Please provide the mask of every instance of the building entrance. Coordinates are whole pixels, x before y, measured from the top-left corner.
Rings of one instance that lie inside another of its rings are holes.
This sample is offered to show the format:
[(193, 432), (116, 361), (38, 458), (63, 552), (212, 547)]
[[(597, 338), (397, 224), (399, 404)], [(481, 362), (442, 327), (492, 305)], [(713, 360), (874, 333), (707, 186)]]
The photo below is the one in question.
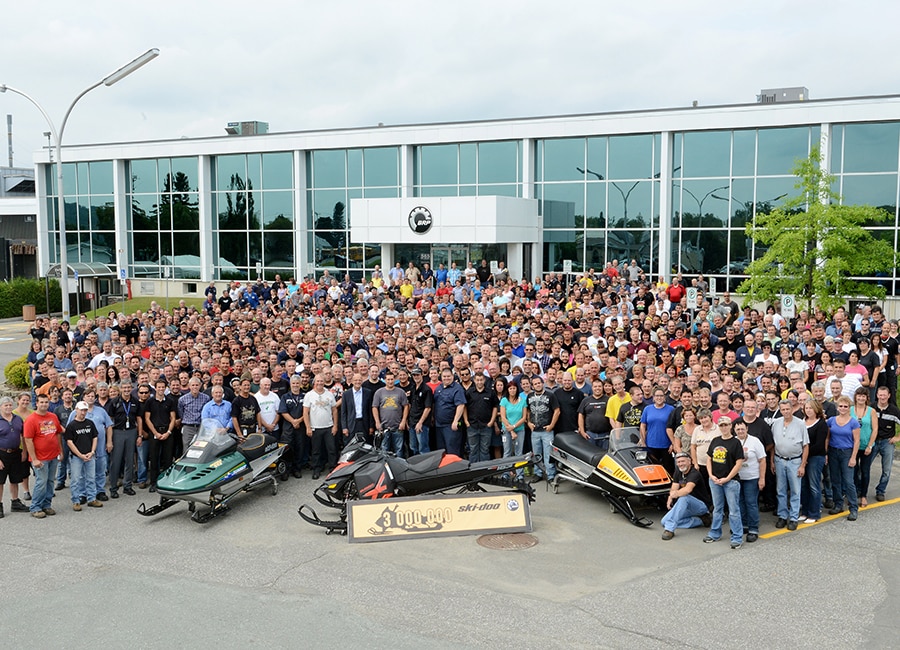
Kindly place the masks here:
[(438, 264), (444, 264), (445, 269), (450, 269), (452, 263), (456, 263), (457, 268), (461, 270), (465, 269), (469, 260), (469, 245), (464, 245), (455, 244), (451, 245), (433, 245), (431, 253), (431, 261), (432, 268), (439, 268)]

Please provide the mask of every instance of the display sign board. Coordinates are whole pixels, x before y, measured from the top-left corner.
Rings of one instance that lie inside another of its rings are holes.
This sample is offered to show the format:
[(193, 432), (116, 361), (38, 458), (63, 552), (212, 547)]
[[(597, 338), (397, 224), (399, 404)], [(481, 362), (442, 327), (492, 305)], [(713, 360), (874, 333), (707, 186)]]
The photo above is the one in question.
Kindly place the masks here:
[(692, 287), (687, 289), (687, 299), (688, 305), (690, 309), (696, 308), (697, 299), (698, 291), (696, 287)]
[(717, 280), (714, 276), (709, 279), (709, 298), (716, 296), (717, 292)]
[(781, 315), (786, 318), (794, 318), (796, 315), (796, 310), (795, 299), (793, 295), (783, 295), (781, 298)]
[(532, 532), (528, 497), (521, 492), (486, 492), (458, 495), (428, 495), (424, 496), (360, 501), (348, 503), (348, 533), (350, 543), (372, 542), (425, 537), (456, 536), (495, 533)]
[(572, 274), (572, 260), (563, 260), (563, 272), (567, 275)]

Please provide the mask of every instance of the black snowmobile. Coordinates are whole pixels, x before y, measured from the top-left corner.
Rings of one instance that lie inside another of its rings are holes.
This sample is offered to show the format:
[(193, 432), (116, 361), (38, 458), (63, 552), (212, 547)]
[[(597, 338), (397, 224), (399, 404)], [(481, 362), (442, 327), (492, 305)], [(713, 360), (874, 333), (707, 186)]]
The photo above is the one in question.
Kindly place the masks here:
[(314, 492), (315, 499), (322, 504), (340, 511), (339, 520), (322, 520), (312, 508), (304, 504), (297, 511), (306, 522), (325, 528), (327, 534), (336, 531), (347, 534), (347, 503), (354, 500), (376, 499), (445, 493), (463, 493), (469, 491), (486, 491), (482, 484), (502, 486), (527, 495), (531, 502), (534, 498), (534, 490), (526, 483), (514, 479), (516, 470), (533, 465), (532, 454), (472, 463), (442, 450), (434, 451), (403, 459), (381, 449), (365, 442), (360, 436), (348, 445), (339, 459), (339, 463)]

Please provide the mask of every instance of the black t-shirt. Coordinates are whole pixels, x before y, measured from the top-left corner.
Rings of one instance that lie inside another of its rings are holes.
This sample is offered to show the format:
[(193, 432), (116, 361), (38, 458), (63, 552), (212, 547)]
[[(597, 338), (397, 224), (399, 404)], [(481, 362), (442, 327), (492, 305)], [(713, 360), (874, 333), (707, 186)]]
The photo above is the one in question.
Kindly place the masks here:
[(418, 388), (414, 385), (408, 396), (410, 410), (408, 416), (410, 427), (414, 427), (421, 418), (424, 411), (427, 407), (433, 409), (434, 403), (434, 393), (424, 380)]
[(680, 488), (684, 488), (687, 483), (694, 483), (694, 488), (690, 494), (702, 501), (708, 506), (708, 490), (704, 490), (704, 482), (701, 473), (691, 465), (687, 474), (684, 474), (676, 467), (673, 477), (673, 483), (677, 484)]
[(170, 414), (176, 411), (176, 407), (175, 400), (170, 396), (164, 396), (161, 401), (155, 397), (149, 400), (145, 404), (145, 413), (149, 413), (149, 418), (157, 432), (162, 433), (168, 430), (170, 423)]
[(707, 454), (712, 460), (711, 467), (712, 471), (711, 474), (717, 478), (725, 478), (732, 470), (740, 459), (744, 459), (743, 446), (739, 439), (733, 436), (727, 439), (718, 436), (712, 440), (709, 446)]
[(232, 402), (232, 416), (237, 419), (239, 425), (242, 429), (246, 428), (255, 431), (258, 424), (257, 419), (257, 415), (260, 411), (259, 405), (255, 397), (251, 394), (246, 397), (236, 396)]
[(630, 402), (621, 406), (617, 419), (625, 427), (639, 427), (640, 425), (642, 413), (647, 403), (635, 404)]
[(79, 453), (84, 454), (91, 452), (94, 439), (98, 436), (96, 427), (91, 420), (87, 419), (80, 422), (74, 419), (71, 423), (67, 425), (64, 435), (65, 441), (72, 441)]
[(548, 390), (544, 390), (539, 394), (532, 392), (527, 399), (527, 403), (531, 418), (531, 421), (534, 425), (534, 431), (542, 431), (547, 430), (553, 417), (553, 411), (559, 408), (558, 401), (554, 393)]
[(223, 312), (230, 309), (232, 304), (232, 300), (227, 292), (224, 292), (222, 296), (217, 300), (218, 304)]
[(877, 405), (874, 408), (878, 415), (878, 429), (877, 440), (882, 440), (891, 438), (896, 435), (897, 425), (900, 421), (900, 409), (896, 405), (889, 402), (887, 407), (883, 410), (879, 409)]
[(748, 426), (748, 434), (758, 438), (762, 443), (767, 452), (774, 446), (774, 439), (772, 434), (770, 425), (758, 416), (752, 423), (742, 419), (738, 419)]
[(585, 430), (597, 434), (608, 434), (611, 430), (611, 424), (605, 414), (609, 397), (603, 396), (597, 399), (592, 395), (584, 398), (578, 408), (578, 412), (584, 416), (585, 422)]
[(819, 419), (811, 426), (807, 426), (807, 430), (809, 438), (808, 456), (825, 456), (827, 452), (826, 443), (829, 433), (828, 427), (824, 419)]
[(560, 410), (560, 415), (557, 422), (556, 432), (578, 431), (578, 410), (581, 403), (585, 396), (581, 391), (574, 387), (569, 392), (560, 387), (555, 391), (555, 395), (559, 404)]

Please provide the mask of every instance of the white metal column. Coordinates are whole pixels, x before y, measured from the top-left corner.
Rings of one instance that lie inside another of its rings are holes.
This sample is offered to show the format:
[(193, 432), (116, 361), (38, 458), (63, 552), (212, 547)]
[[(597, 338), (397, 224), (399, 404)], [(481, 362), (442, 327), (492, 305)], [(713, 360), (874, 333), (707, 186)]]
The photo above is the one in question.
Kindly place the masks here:
[[(534, 160), (535, 144), (534, 140), (530, 138), (523, 138), (520, 144), (522, 151), (522, 198), (532, 199), (536, 196), (534, 172), (535, 164)], [(541, 234), (541, 240), (532, 244), (531, 253), (532, 275), (543, 277), (543, 243)], [(538, 212), (538, 232), (543, 234), (543, 220), (542, 211)], [(521, 248), (516, 253), (521, 257)], [(512, 251), (508, 252), (512, 261)]]
[(407, 198), (414, 195), (414, 146), (406, 144), (400, 147), (400, 198)]
[[(37, 250), (37, 272), (40, 277), (45, 277), (49, 269), (50, 263), (50, 250), (54, 244), (48, 228), (48, 223), (53, 211), (52, 202), (47, 200), (50, 189), (46, 181), (46, 171), (51, 165), (42, 163), (35, 166), (35, 175), (37, 206), (37, 239), (38, 243)], [(48, 208), (52, 212), (48, 215)]]
[(113, 198), (115, 221), (114, 227), (115, 231), (117, 279), (121, 280), (121, 271), (125, 269), (127, 278), (132, 279), (132, 271), (128, 263), (131, 258), (131, 241), (129, 237), (131, 218), (127, 197), (128, 186), (127, 179), (126, 160), (116, 158), (113, 162)]
[(218, 262), (215, 253), (219, 247), (214, 246), (213, 219), (212, 168), (211, 157), (207, 155), (200, 155), (198, 161), (198, 206), (200, 231), (199, 238), (200, 273), (202, 282), (207, 283), (215, 279), (215, 266)]
[(305, 151), (294, 150), (294, 159), (294, 255), (295, 278), (298, 283), (307, 275), (313, 272), (312, 260), (308, 259), (309, 243), (310, 235), (307, 218), (308, 211), (307, 172), (306, 166), (307, 156)]
[(672, 236), (671, 199), (673, 155), (673, 133), (664, 130), (661, 134), (659, 192), (659, 211), (658, 248), (659, 254), (657, 275), (668, 279), (671, 273), (672, 265)]

